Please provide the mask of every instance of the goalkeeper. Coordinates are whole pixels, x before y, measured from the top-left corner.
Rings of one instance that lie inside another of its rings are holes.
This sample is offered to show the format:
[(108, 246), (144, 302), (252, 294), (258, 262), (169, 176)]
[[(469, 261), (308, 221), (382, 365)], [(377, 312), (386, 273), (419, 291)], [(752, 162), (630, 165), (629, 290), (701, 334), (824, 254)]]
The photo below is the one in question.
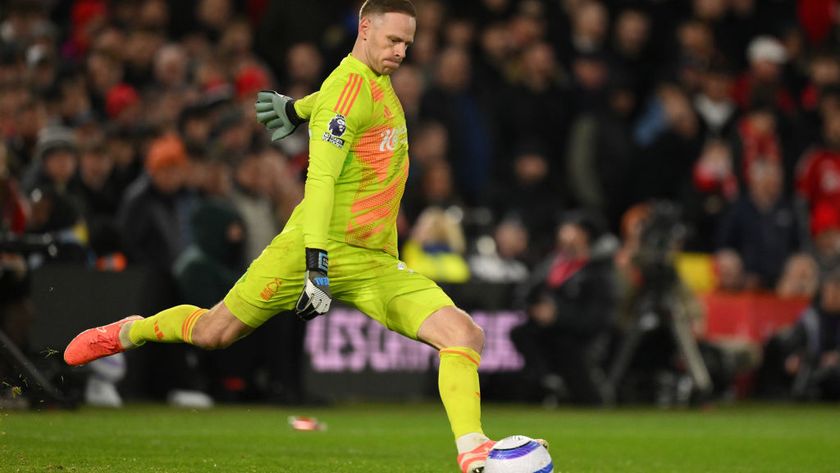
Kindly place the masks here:
[(409, 0), (368, 0), (361, 6), (358, 35), (352, 51), (323, 83), (319, 91), (297, 101), (270, 91), (258, 94), (256, 117), (272, 131), (272, 140), (279, 140), (309, 119), (309, 162), (304, 198), (281, 231), (218, 305), (208, 309), (187, 305), (176, 306), (147, 318), (135, 316), (80, 333), (66, 348), (64, 358), (68, 364), (78, 365), (150, 342), (183, 342), (209, 349), (224, 348), (253, 331), (275, 314), (292, 309), (307, 320), (327, 312), (333, 299), (354, 306), (389, 329), (440, 350), (439, 391), (456, 440), (459, 466), (463, 472), (481, 472), (493, 442), (483, 434), (480, 419), (480, 391), (477, 371), (484, 342), (483, 331), (433, 281), (407, 268), (398, 258), (396, 220), (409, 169), (406, 122), (403, 111), (390, 83), (390, 74), (398, 68), (414, 38), (416, 24), (414, 7)]

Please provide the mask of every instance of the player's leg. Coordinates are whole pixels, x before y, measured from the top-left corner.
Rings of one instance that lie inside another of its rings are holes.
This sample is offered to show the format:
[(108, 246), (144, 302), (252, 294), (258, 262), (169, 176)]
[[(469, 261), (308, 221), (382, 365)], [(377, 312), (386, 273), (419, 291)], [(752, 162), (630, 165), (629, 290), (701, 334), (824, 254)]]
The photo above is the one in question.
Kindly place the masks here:
[(131, 316), (114, 323), (84, 331), (71, 341), (65, 350), (65, 361), (71, 365), (78, 365), (152, 342), (188, 343), (207, 349), (224, 348), (246, 335), (277, 313), (292, 308), (301, 290), (304, 270), (303, 258), (289, 255), (303, 255), (302, 238), (299, 231), (289, 231), (279, 235), (251, 265), (246, 273), (234, 286), (223, 301), (209, 310), (190, 305), (180, 305), (165, 310), (145, 319), (139, 316)]
[[(464, 311), (460, 310), (435, 282), (411, 270), (394, 257), (380, 252), (358, 249), (343, 245), (329, 250), (334, 262), (331, 268), (331, 283), (334, 295), (340, 300), (353, 305), (391, 330), (413, 339), (422, 341), (440, 350), (439, 388), (441, 397), (454, 434), (459, 453), (470, 457), (464, 466), (482, 467), (491, 443), (482, 432), (480, 418), (480, 390), (477, 370), (484, 341), (483, 332)], [(483, 456), (469, 453), (482, 445), (486, 448)]]
[(470, 450), (487, 439), (483, 434), (480, 418), (480, 389), (478, 372), (484, 341), (484, 331), (463, 311), (453, 306), (439, 309), (429, 316), (421, 325), (417, 335), (418, 339), (440, 350), (439, 385), (440, 395), (460, 450)]
[[(483, 471), (487, 456), (495, 443), (484, 434), (481, 424), (481, 400), (478, 370), (481, 359), (480, 355), (484, 345), (484, 332), (466, 312), (454, 306), (446, 306), (435, 311), (421, 323), (416, 338), (440, 350), (439, 383), (440, 395), (454, 434), (458, 451), (457, 461), (463, 473), (477, 473)], [(541, 439), (536, 440), (547, 448), (549, 444)]]
[(104, 326), (87, 330), (81, 333), (70, 342), (65, 350), (64, 357), (66, 362), (71, 365), (85, 364), (96, 359), (138, 347), (148, 342), (177, 343), (188, 343), (207, 349), (224, 348), (254, 330), (234, 316), (223, 302), (208, 310), (190, 305), (181, 305), (169, 308), (147, 318), (132, 316)]
[(438, 309), (422, 322), (417, 334), (418, 339), (437, 348), (440, 352), (439, 381), (439, 392), (455, 438), (459, 465), (464, 472), (481, 471), (488, 453), (494, 443), (484, 433), (481, 426), (480, 387), (478, 372), (484, 341), (484, 332), (466, 312), (453, 306)]

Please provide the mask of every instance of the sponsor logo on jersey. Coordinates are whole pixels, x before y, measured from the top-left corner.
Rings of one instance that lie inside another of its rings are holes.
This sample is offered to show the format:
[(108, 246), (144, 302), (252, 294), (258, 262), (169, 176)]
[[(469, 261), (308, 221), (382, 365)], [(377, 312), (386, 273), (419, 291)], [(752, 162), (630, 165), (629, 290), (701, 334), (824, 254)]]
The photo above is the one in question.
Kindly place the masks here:
[(406, 127), (401, 127), (399, 128), (386, 128), (380, 133), (381, 141), (379, 147), (379, 152), (393, 151), (406, 140)]

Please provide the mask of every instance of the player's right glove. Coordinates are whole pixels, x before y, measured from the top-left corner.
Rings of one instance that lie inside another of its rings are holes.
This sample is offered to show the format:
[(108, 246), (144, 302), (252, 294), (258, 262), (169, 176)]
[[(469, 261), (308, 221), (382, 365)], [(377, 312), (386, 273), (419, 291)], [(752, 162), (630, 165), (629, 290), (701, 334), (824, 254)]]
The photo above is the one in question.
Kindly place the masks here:
[(257, 95), (257, 99), (255, 105), (257, 120), (265, 126), (269, 131), (273, 131), (271, 139), (274, 141), (278, 141), (293, 133), (300, 124), (306, 121), (298, 116), (294, 108), (294, 104), (295, 100), (290, 97), (280, 94), (274, 91), (260, 91)]
[(306, 268), (304, 287), (295, 307), (295, 311), (300, 318), (307, 321), (325, 313), (329, 310), (332, 298), (329, 285), (328, 268), (328, 255), (326, 250), (306, 248)]

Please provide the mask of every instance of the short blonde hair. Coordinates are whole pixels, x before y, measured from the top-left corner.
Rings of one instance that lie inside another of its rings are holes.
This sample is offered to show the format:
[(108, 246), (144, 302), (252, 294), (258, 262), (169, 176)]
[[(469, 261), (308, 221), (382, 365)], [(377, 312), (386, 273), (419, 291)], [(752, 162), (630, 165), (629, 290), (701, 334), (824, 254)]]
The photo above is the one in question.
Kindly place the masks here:
[(359, 19), (372, 15), (394, 12), (404, 13), (416, 19), (416, 8), (410, 0), (366, 0), (360, 8)]

